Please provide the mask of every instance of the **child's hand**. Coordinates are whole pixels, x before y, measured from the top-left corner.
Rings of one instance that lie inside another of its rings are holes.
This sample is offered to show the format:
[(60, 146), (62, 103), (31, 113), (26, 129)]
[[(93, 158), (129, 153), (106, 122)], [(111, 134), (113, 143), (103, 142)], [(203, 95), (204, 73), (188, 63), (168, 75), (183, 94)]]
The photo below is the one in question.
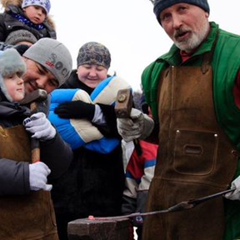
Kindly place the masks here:
[(40, 112), (33, 114), (31, 117), (27, 118), (23, 121), (23, 124), (28, 132), (33, 133), (32, 138), (34, 138), (45, 141), (45, 140), (49, 140), (55, 137), (56, 133), (56, 130), (52, 125), (48, 119), (47, 119), (45, 114), (41, 112)]

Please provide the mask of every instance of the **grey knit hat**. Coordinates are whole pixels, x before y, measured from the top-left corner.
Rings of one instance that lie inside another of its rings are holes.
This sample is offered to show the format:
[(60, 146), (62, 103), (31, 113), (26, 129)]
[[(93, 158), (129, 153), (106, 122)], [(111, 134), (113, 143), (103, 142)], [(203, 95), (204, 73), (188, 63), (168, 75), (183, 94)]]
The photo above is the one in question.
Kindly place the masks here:
[(39, 6), (45, 9), (46, 13), (48, 14), (50, 11), (51, 5), (50, 0), (23, 0), (22, 4), (22, 8), (25, 8), (29, 6)]
[(68, 49), (60, 42), (54, 39), (50, 38), (41, 38), (41, 39), (27, 49), (23, 56), (36, 62), (40, 64), (46, 68), (48, 70), (55, 76), (59, 83), (59, 86), (63, 84), (69, 77), (72, 70), (72, 58), (70, 53)]
[(5, 41), (5, 43), (11, 45), (15, 45), (21, 42), (28, 42), (33, 44), (34, 43), (38, 40), (37, 39), (30, 31), (21, 29), (23, 30), (17, 30), (10, 33), (7, 37)]
[(154, 8), (153, 10), (160, 24), (161, 24), (160, 20), (160, 16), (161, 12), (167, 8), (179, 3), (185, 3), (195, 5), (201, 8), (205, 11), (209, 13), (210, 11), (210, 9), (207, 0), (155, 0), (154, 3)]
[(12, 101), (12, 99), (7, 90), (5, 85), (4, 78), (9, 77), (14, 74), (17, 73), (21, 76), (26, 72), (26, 65), (23, 59), (19, 53), (13, 48), (9, 48), (3, 51), (0, 51), (0, 87), (2, 92), (9, 101)]
[(85, 43), (79, 50), (79, 51), (77, 59), (77, 66), (79, 67), (80, 65), (89, 64), (93, 64), (105, 67), (107, 69), (109, 69), (111, 62), (111, 56), (109, 51), (103, 44), (96, 42), (87, 42), (89, 43)]

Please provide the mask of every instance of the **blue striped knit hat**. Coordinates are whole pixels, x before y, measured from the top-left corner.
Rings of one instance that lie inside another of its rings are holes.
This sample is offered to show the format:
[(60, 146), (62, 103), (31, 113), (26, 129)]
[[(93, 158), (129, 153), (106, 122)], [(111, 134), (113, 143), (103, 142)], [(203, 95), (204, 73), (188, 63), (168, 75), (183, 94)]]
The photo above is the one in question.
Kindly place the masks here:
[(201, 8), (205, 11), (209, 13), (210, 11), (210, 9), (207, 0), (155, 0), (154, 3), (154, 8), (153, 10), (160, 24), (161, 24), (160, 20), (160, 16), (161, 12), (167, 8), (179, 3), (185, 3), (195, 5)]
[(51, 5), (50, 0), (23, 0), (22, 4), (22, 8), (25, 8), (29, 6), (39, 6), (43, 8), (43, 10), (44, 8), (47, 14), (50, 12)]

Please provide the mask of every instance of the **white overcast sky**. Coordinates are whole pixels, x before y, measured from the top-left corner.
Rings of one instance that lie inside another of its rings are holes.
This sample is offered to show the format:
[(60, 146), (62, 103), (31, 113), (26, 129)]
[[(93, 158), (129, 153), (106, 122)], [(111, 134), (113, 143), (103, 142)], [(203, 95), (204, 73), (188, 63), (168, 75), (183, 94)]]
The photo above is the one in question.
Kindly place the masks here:
[[(102, 43), (108, 47), (111, 53), (112, 61), (110, 69), (110, 73), (116, 71), (118, 75), (122, 77), (132, 85), (134, 89), (140, 89), (140, 79), (143, 69), (152, 61), (167, 51), (172, 43), (158, 23), (153, 12), (153, 6), (150, 0), (70, 0), (66, 1), (58, 0), (51, 0), (52, 7), (50, 13), (56, 24), (58, 40), (64, 43), (69, 49), (72, 55), (74, 67), (76, 67), (76, 59), (79, 48), (85, 43), (89, 41), (97, 41)], [(240, 34), (239, 0), (209, 0), (210, 10), (210, 20), (217, 22), (225, 30)]]

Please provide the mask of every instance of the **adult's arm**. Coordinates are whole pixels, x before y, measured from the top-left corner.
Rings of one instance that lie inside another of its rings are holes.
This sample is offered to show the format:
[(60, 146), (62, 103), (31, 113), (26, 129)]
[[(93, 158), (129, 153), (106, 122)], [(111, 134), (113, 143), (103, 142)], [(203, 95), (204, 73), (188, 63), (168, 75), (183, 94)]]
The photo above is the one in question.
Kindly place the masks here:
[(7, 159), (2, 158), (1, 160), (0, 158), (0, 196), (13, 195), (24, 195), (29, 193), (30, 191), (29, 176), (29, 163), (25, 162), (19, 162)]
[(51, 171), (51, 173), (49, 176), (50, 180), (52, 178), (56, 178), (62, 175), (68, 168), (71, 162), (73, 157), (73, 153), (69, 145), (65, 142), (63, 140), (58, 132), (57, 132), (54, 138), (50, 140), (44, 141), (40, 141), (40, 145), (41, 161), (42, 161), (47, 164)]
[(104, 119), (104, 124), (101, 125), (93, 122), (93, 123), (105, 137), (116, 138), (120, 138), (120, 136), (118, 132), (117, 125), (115, 110), (113, 105), (107, 105), (98, 103), (96, 104), (100, 107), (101, 113)]

